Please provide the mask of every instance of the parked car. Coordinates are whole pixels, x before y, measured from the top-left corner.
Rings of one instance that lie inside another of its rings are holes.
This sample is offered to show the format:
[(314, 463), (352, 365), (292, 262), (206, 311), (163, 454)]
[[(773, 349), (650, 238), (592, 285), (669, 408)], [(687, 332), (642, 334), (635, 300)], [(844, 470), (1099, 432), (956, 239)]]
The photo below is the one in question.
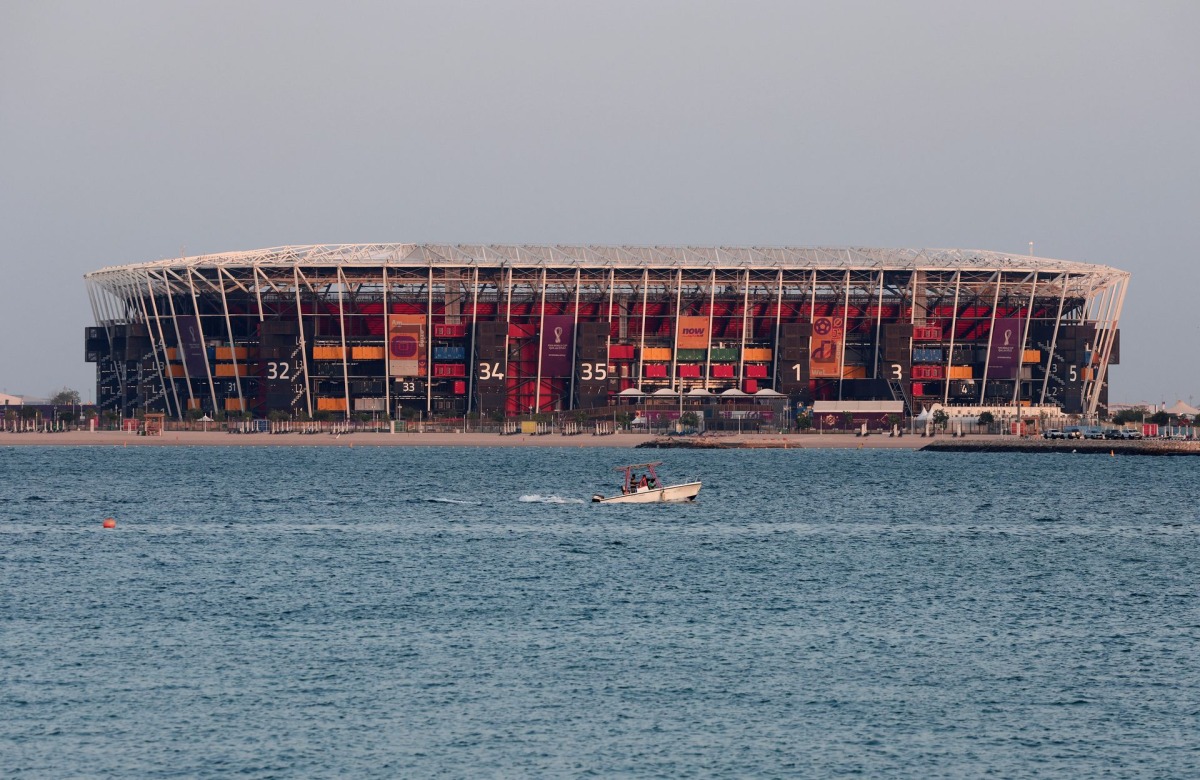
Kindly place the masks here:
[(1067, 438), (1063, 431), (1058, 429), (1048, 429), (1042, 432), (1043, 439), (1063, 439)]
[(1066, 426), (1062, 431), (1064, 435), (1063, 438), (1072, 439), (1081, 439), (1084, 437), (1083, 430), (1078, 426)]
[(1082, 432), (1085, 439), (1105, 439), (1105, 433), (1103, 429), (1095, 427), (1084, 428)]
[(1119, 428), (1109, 428), (1104, 431), (1104, 439), (1119, 440), (1126, 438), (1124, 430)]

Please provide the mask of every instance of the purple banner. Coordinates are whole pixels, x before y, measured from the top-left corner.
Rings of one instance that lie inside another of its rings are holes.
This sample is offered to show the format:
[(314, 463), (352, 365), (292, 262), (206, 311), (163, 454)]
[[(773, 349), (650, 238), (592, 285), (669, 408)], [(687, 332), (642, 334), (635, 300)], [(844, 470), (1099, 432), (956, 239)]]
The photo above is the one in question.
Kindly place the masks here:
[(178, 323), (181, 341), (181, 352), (187, 373), (191, 379), (203, 378), (207, 376), (204, 351), (204, 344), (199, 317), (194, 315), (179, 317)]
[(987, 375), (989, 379), (1016, 379), (1023, 356), (1022, 351), (1021, 319), (1018, 317), (996, 318), (992, 336)]
[(542, 337), (541, 377), (566, 377), (572, 374), (572, 349), (574, 330), (574, 317), (570, 315), (548, 315), (544, 317)]

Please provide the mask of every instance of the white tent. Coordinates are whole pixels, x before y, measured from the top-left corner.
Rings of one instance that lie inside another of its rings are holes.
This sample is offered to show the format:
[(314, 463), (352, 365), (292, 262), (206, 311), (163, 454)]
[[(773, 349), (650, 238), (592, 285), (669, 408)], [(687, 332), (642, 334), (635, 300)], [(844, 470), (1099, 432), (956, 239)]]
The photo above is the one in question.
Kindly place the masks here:
[(730, 397), (746, 397), (749, 395), (741, 390), (737, 388), (730, 388), (720, 393), (721, 396)]
[(677, 392), (669, 388), (661, 388), (654, 391), (651, 395), (658, 397), (674, 397), (678, 395)]
[(783, 394), (771, 388), (764, 388), (757, 391), (754, 395), (757, 397), (776, 398), (785, 396)]
[(713, 394), (705, 388), (693, 388), (686, 394), (690, 397), (711, 397)]
[(1181, 400), (1177, 400), (1175, 404), (1165, 410), (1168, 414), (1178, 416), (1182, 415), (1189, 416), (1193, 416), (1200, 414), (1200, 410), (1190, 405), (1185, 403)]
[(629, 388), (619, 392), (617, 395), (627, 397), (642, 396), (647, 395), (638, 388)]

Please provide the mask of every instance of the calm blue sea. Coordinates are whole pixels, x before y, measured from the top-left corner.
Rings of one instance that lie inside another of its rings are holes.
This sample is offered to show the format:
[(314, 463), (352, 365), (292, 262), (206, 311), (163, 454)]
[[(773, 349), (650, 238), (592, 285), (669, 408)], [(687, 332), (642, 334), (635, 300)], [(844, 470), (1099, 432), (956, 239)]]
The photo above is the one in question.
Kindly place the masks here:
[(668, 479), (703, 478), (705, 485), (695, 506), (595, 507), (585, 500), (617, 486), (611, 467), (643, 454), (631, 450), (328, 448), (0, 448), (0, 777), (833, 777), (1200, 777), (1200, 523), (1195, 459), (808, 450), (659, 452)]

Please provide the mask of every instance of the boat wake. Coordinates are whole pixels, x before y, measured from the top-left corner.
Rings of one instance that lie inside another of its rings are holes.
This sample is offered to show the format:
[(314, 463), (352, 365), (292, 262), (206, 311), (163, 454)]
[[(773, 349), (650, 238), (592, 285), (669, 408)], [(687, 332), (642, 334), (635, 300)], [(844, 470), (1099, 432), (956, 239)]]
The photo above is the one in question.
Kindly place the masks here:
[(565, 498), (554, 495), (545, 496), (537, 494), (528, 494), (520, 496), (519, 501), (523, 502), (532, 503), (563, 504), (581, 504), (585, 503), (582, 499), (574, 498)]

